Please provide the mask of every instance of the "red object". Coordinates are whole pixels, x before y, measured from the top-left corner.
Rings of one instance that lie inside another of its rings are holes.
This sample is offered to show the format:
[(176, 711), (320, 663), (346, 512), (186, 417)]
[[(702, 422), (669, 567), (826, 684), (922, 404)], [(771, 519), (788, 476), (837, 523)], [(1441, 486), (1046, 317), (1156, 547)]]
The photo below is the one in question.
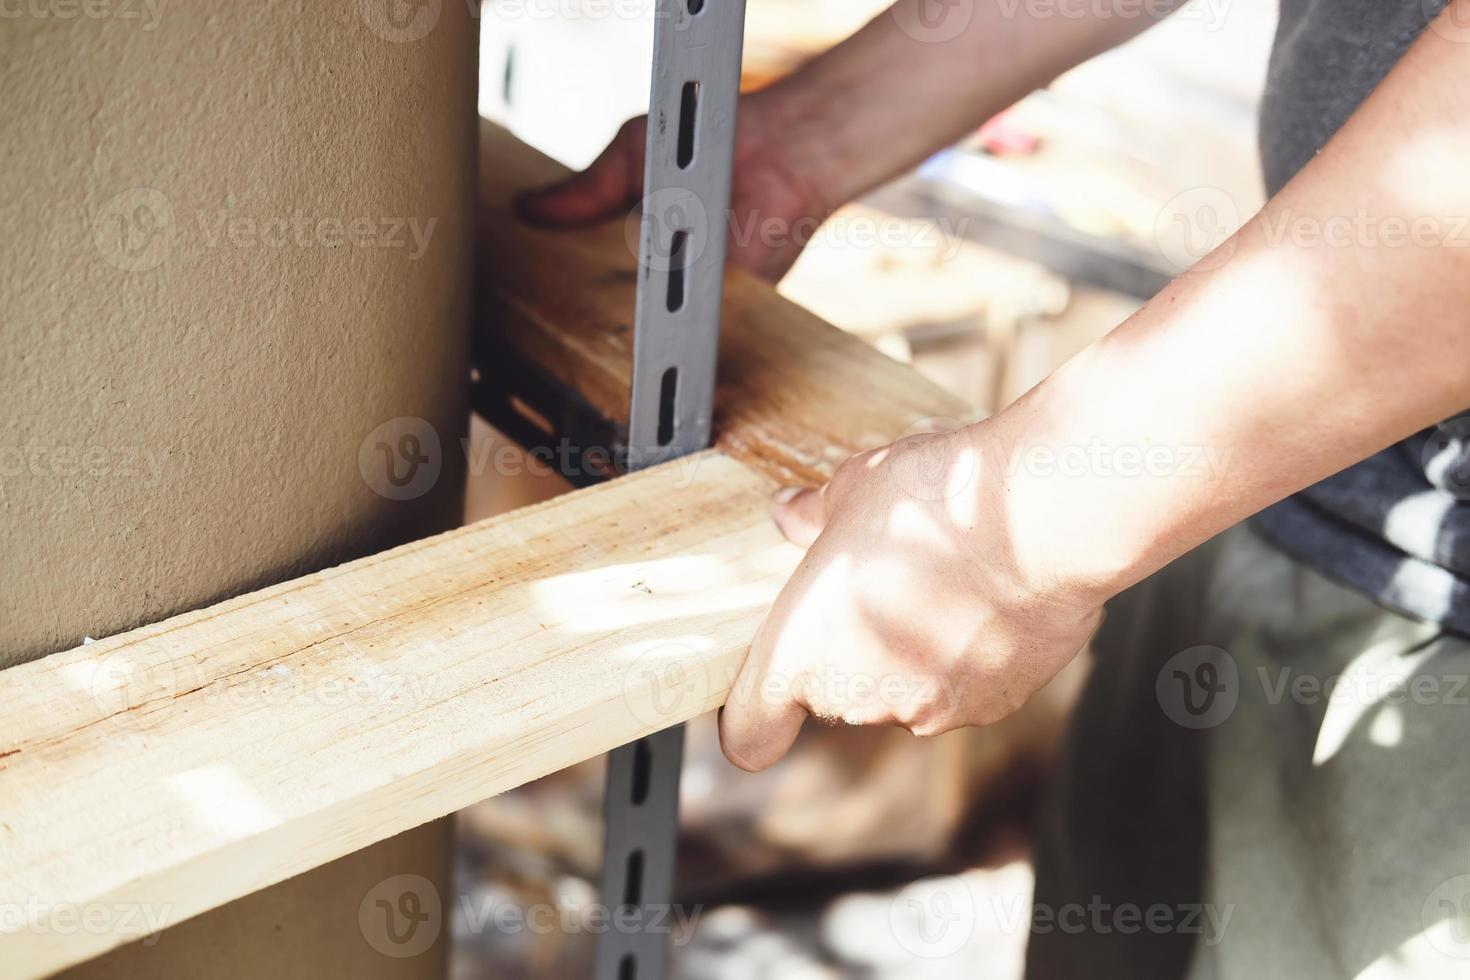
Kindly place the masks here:
[(993, 117), (981, 126), (976, 134), (981, 146), (986, 152), (997, 155), (1029, 155), (1035, 152), (1040, 144), (1040, 137), (1016, 123), (1008, 110)]

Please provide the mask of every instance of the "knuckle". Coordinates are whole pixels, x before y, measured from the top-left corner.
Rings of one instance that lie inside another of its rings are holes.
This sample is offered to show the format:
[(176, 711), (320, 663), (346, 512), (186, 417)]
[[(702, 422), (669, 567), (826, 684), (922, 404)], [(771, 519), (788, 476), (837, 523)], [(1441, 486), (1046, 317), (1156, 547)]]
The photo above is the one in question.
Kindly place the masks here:
[(870, 706), (850, 707), (841, 713), (841, 721), (847, 725), (858, 726), (880, 726), (898, 724), (890, 712), (875, 709)]
[(639, 116), (626, 120), (619, 128), (613, 141), (630, 147), (636, 144), (641, 144), (644, 137), (646, 125), (646, 117)]
[(948, 712), (939, 703), (928, 697), (909, 699), (900, 706), (896, 712), (900, 724), (914, 734), (922, 736), (946, 729), (949, 724)]
[(848, 457), (838, 465), (834, 473), (833, 483), (850, 482), (865, 468), (865, 460), (869, 453), (860, 453)]
[(866, 468), (864, 457), (868, 454), (860, 454), (849, 457), (837, 466), (829, 483), (823, 492), (830, 500), (840, 497), (851, 490), (861, 479), (862, 475)]
[(913, 735), (923, 738), (933, 738), (964, 727), (961, 723), (947, 716), (937, 716), (924, 719), (914, 724), (905, 726)]

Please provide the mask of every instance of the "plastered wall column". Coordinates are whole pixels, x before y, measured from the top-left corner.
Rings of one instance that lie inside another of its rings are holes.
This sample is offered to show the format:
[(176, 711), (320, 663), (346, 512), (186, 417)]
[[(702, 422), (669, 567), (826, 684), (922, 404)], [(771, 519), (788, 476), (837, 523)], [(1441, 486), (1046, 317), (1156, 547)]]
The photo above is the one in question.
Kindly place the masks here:
[[(30, 0), (0, 8), (0, 224), (7, 238), (0, 254), (0, 666), (21, 662), (455, 524), (461, 498), (474, 161), (475, 12), (465, 0), (299, 0)], [(359, 904), (385, 875), (420, 874), (446, 899), (447, 830), (441, 822), (166, 931), (150, 947), (127, 947), (78, 970), (79, 976), (430, 977), (443, 971), (443, 937), (411, 956), (376, 950), (359, 921)]]

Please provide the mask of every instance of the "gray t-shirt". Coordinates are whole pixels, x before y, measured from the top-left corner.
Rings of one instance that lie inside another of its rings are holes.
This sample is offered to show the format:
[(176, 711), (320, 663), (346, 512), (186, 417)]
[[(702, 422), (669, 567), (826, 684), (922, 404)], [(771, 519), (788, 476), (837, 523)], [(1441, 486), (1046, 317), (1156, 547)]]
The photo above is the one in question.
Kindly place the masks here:
[[(1291, 497), (1257, 516), (1253, 524), (1278, 546), (1335, 579), (1366, 592), (1388, 607), (1439, 623), (1459, 634), (1470, 635), (1470, 416), (1470, 411), (1390, 448)], [(1445, 0), (1280, 0), (1280, 19), (1261, 109), (1260, 149), (1268, 193), (1275, 194), (1336, 132), (1444, 6)], [(1470, 357), (1470, 350), (1445, 351), (1446, 357)]]

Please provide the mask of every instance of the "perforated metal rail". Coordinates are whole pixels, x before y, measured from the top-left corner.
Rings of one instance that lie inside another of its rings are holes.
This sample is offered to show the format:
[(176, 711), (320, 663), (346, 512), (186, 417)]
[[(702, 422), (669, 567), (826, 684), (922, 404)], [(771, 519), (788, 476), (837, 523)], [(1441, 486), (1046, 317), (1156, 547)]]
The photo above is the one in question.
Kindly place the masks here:
[[(626, 468), (641, 469), (707, 447), (710, 438), (744, 20), (745, 0), (657, 0), (636, 308), (633, 365)], [(597, 980), (662, 980), (667, 971), (678, 816), (678, 796), (684, 734), (682, 724), (642, 739), (609, 754), (605, 802), (605, 847), (601, 891), (614, 925), (599, 936), (594, 972)]]

